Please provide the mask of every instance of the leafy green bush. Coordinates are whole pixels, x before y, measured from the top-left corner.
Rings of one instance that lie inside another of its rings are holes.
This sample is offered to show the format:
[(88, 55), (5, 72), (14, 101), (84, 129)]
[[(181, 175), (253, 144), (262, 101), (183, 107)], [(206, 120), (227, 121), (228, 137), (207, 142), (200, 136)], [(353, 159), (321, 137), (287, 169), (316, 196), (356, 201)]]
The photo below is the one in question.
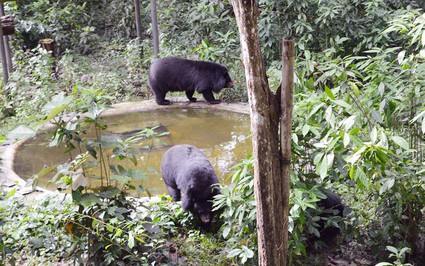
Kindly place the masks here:
[(390, 266), (394, 265), (401, 266), (409, 266), (413, 265), (409, 263), (404, 263), (406, 257), (406, 253), (410, 253), (410, 249), (408, 248), (402, 248), (401, 250), (397, 250), (395, 247), (391, 246), (387, 246), (386, 249), (392, 253), (388, 256), (391, 258), (391, 257), (395, 257), (397, 259), (393, 262), (395, 263), (382, 262), (375, 265), (376, 266)]
[[(231, 184), (223, 188), (222, 195), (216, 195), (214, 202), (215, 209), (224, 209), (221, 216), (223, 224), (220, 230), (222, 237), (226, 240), (224, 248), (228, 253), (228, 257), (239, 263), (256, 265), (257, 261), (257, 247), (256, 214), (254, 194), (253, 165), (253, 159), (252, 155), (235, 166), (235, 170), (231, 176), (232, 180)], [(290, 239), (289, 240), (289, 256), (288, 258), (291, 263), (301, 263), (313, 258), (307, 256), (313, 254), (306, 251), (312, 247), (309, 242), (313, 235), (319, 237), (320, 220), (324, 221), (325, 227), (331, 226), (341, 228), (344, 233), (351, 224), (351, 218), (350, 209), (347, 205), (344, 214), (344, 219), (338, 216), (327, 218), (321, 215), (326, 211), (319, 208), (317, 204), (320, 200), (327, 197), (322, 193), (324, 184), (314, 184), (314, 181), (307, 178), (297, 178), (294, 173), (291, 179), (290, 211), (289, 224)], [(326, 243), (314, 241), (314, 247), (323, 247)]]
[[(79, 53), (88, 54), (93, 52), (100, 48), (99, 43), (100, 39), (124, 39), (135, 38), (134, 7), (133, 1), (128, 0), (124, 1), (120, 0), (106, 1), (90, 1), (90, 2), (78, 0), (70, 2), (61, 0), (57, 1), (43, 0), (31, 1), (23, 0), (14, 5), (8, 5), (8, 13), (12, 12), (15, 16), (17, 36), (21, 37), (16, 40), (16, 47), (21, 47), (27, 49), (31, 49), (36, 47), (40, 39), (46, 38), (50, 38), (54, 40), (57, 54), (61, 54), (67, 50), (72, 50)], [(147, 31), (149, 20), (144, 19), (142, 28)], [(147, 4), (144, 4), (143, 9), (148, 15)]]
[(225, 244), (220, 237), (200, 229), (200, 222), (191, 212), (185, 211), (181, 208), (181, 202), (172, 202), (171, 196), (160, 196), (161, 201), (150, 206), (150, 216), (152, 220), (152, 228), (162, 232), (163, 239), (166, 239), (167, 244), (165, 246), (169, 251), (168, 261), (178, 264), (191, 265), (231, 265), (230, 259), (223, 255), (223, 251)]
[[(418, 36), (423, 35), (423, 16), (415, 10), (402, 10), (396, 13), (406, 15), (399, 17), (389, 18), (389, 27), (379, 33), (387, 38), (386, 47), (374, 48), (363, 52), (361, 56), (340, 56), (335, 49), (327, 49), (322, 53), (306, 52), (298, 62), (299, 69), (295, 95), (293, 139), (296, 144), (294, 148), (299, 164), (299, 169), (308, 174), (315, 173), (327, 184), (344, 184), (343, 191), (348, 190), (350, 194), (348, 205), (353, 208), (356, 218), (357, 229), (366, 229), (375, 252), (382, 252), (384, 245), (392, 245), (398, 248), (407, 247), (412, 248), (412, 257), (418, 256), (418, 234), (424, 227), (421, 211), (424, 207), (423, 178), (423, 163), (418, 159), (423, 153), (421, 146), (424, 142), (424, 103), (416, 100), (425, 97), (423, 87), (423, 76), (415, 74), (423, 72), (423, 45)], [(397, 47), (402, 39), (404, 47)]]
[(153, 261), (160, 262), (163, 258), (162, 254), (155, 251), (165, 242), (157, 237), (162, 235), (150, 230), (151, 226), (149, 220), (144, 212), (138, 212), (135, 208), (146, 208), (146, 207), (126, 198), (124, 193), (118, 189), (110, 188), (97, 192), (89, 193), (83, 193), (82, 187), (72, 192), (74, 204), (78, 205), (78, 211), (72, 213), (66, 217), (67, 221), (67, 230), (73, 237), (75, 247), (73, 257), (80, 261), (84, 261), (87, 263), (97, 263), (101, 261), (108, 265), (113, 265), (119, 263), (137, 263), (141, 264)]
[(228, 257), (243, 264), (247, 263), (254, 264), (257, 260), (257, 245), (256, 222), (256, 214), (252, 170), (253, 172), (253, 160), (252, 156), (235, 166), (235, 170), (232, 175), (231, 184), (223, 188), (221, 195), (216, 195), (214, 201), (214, 210), (224, 209), (221, 217), (223, 220), (223, 225), (220, 231), (223, 238), (227, 240), (226, 245), (228, 252)]
[(9, 81), (4, 90), (0, 90), (0, 98), (5, 99), (0, 102), (0, 117), (2, 118), (0, 124), (0, 132), (5, 133), (25, 121), (34, 121), (34, 116), (47, 102), (59, 89), (56, 78), (53, 74), (54, 64), (54, 60), (51, 54), (40, 48), (36, 48), (25, 53), (19, 53), (15, 54), (16, 64), (15, 72), (11, 73)]
[(17, 34), (21, 37), (18, 41), (17, 46), (27, 49), (34, 49), (38, 44), (39, 40), (46, 38), (52, 38), (55, 42), (56, 51), (62, 52), (69, 48), (73, 48), (75, 44), (79, 44), (81, 35), (84, 31), (84, 28), (90, 19), (90, 17), (86, 10), (86, 5), (84, 1), (54, 1), (46, 0), (30, 1), (24, 0), (17, 3), (11, 7), (13, 13), (16, 17), (17, 24), (16, 26)]
[(57, 261), (66, 260), (65, 255), (71, 250), (71, 245), (70, 236), (64, 232), (65, 220), (68, 215), (73, 212), (73, 207), (70, 202), (57, 196), (27, 201), (13, 197), (13, 192), (6, 195), (2, 193), (0, 197), (0, 249), (2, 252), (2, 261), (12, 265), (18, 265), (27, 262), (34, 264), (44, 263), (42, 261), (48, 261), (52, 262)]

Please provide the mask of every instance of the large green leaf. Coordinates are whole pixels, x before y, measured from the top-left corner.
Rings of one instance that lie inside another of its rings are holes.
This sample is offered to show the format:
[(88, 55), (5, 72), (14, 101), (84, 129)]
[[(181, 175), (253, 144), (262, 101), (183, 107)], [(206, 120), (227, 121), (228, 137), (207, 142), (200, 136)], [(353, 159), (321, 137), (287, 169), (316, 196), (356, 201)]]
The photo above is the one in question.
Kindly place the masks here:
[(335, 100), (335, 97), (333, 93), (329, 87), (327, 86), (325, 86), (325, 92), (326, 94), (330, 99)]
[(65, 96), (65, 94), (64, 92), (60, 92), (60, 93), (52, 97), (51, 101), (50, 101), (43, 107), (43, 111), (47, 112), (45, 113), (50, 113), (54, 112), (55, 109), (62, 108), (62, 109), (72, 102), (73, 98), (69, 96)]
[(91, 193), (85, 193), (87, 194), (82, 194), (81, 197), (77, 203), (85, 207), (85, 208), (98, 204), (102, 204), (101, 200), (95, 195)]
[(124, 185), (130, 183), (132, 180), (132, 178), (128, 176), (124, 175), (113, 175), (112, 177), (111, 175), (111, 180), (115, 180), (119, 182), (120, 184)]
[(403, 138), (399, 136), (392, 136), (391, 139), (398, 145), (404, 149), (407, 150), (409, 149), (409, 143)]
[(7, 134), (7, 138), (13, 140), (15, 140), (27, 138), (35, 136), (36, 132), (36, 131), (28, 127), (24, 126), (18, 126), (17, 128), (11, 131)]
[(361, 167), (357, 167), (355, 173), (355, 178), (357, 182), (357, 185), (364, 186), (362, 187), (368, 188), (370, 187), (370, 183), (368, 178), (366, 174)]

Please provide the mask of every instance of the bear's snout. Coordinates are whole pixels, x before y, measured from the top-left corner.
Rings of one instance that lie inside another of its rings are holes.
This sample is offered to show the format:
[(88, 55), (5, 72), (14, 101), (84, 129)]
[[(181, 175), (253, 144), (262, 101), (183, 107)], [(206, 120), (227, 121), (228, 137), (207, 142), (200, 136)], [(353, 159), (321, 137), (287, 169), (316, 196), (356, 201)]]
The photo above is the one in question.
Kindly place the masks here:
[(207, 213), (202, 213), (204, 214), (199, 214), (198, 216), (202, 223), (205, 224), (209, 224), (212, 220), (211, 214)]
[(227, 88), (233, 88), (234, 87), (234, 83), (231, 81), (229, 81), (229, 83), (228, 81), (224, 87)]

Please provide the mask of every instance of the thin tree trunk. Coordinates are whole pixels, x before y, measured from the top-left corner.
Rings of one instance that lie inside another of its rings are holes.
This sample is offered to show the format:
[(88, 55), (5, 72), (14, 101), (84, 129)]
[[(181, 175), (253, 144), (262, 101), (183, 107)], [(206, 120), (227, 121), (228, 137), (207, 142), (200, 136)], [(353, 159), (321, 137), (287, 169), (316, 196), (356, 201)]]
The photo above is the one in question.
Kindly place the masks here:
[[(5, 47), (3, 39), (3, 29), (1, 25), (0, 28), (0, 58), (2, 66), (3, 84), (4, 87), (8, 81), (9, 76), (8, 71), (7, 60), (5, 52)], [(2, 3), (1, 5), (3, 5)]]
[[(283, 217), (282, 224), (285, 229), (283, 230), (284, 234), (283, 239), (286, 240), (282, 243), (282, 247), (286, 252), (288, 249), (288, 233), (289, 211), (290, 174), (291, 158), (291, 140), (292, 120), (293, 98), (294, 74), (294, 60), (295, 52), (294, 43), (295, 42), (283, 39), (282, 42), (282, 79), (280, 101), (281, 111), (280, 134), (281, 146), (281, 161), (283, 185), (282, 193), (283, 207)], [(288, 257), (286, 253), (284, 257)]]
[(142, 24), (141, 20), (140, 5), (140, 0), (134, 0), (135, 12), (136, 25), (137, 37), (141, 39), (142, 39)]
[[(4, 45), (6, 60), (8, 68), (8, 73), (9, 73), (13, 72), (13, 68), (11, 52), (9, 40), (9, 36), (5, 35), (3, 38), (4, 42)], [(0, 4), (0, 16), (5, 16), (4, 5), (5, 4)]]
[(158, 57), (159, 49), (159, 34), (158, 30), (157, 13), (157, 5), (156, 0), (151, 0), (151, 11), (152, 27), (153, 43), (154, 53), (154, 57)]
[(9, 38), (9, 36), (4, 36), (4, 40), (5, 52), (8, 69), (8, 72), (11, 73), (13, 72), (13, 68), (12, 57), (10, 45)]
[(259, 265), (286, 265), (287, 249), (287, 226), (284, 208), (288, 206), (283, 196), (284, 183), (282, 177), (279, 144), (279, 102), (269, 88), (258, 35), (257, 19), (259, 11), (255, 0), (248, 1), (238, 0), (233, 0), (232, 3), (238, 25), (247, 85), (251, 116), (251, 127), (254, 161), (254, 190), (257, 208), (257, 221)]

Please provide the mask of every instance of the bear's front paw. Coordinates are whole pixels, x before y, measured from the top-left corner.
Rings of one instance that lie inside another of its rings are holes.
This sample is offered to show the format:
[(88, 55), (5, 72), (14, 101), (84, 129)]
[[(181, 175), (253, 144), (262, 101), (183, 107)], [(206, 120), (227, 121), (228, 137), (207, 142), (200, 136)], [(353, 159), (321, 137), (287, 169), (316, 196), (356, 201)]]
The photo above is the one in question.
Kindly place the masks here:
[(157, 104), (162, 105), (169, 105), (172, 103), (168, 100), (160, 100), (162, 101), (157, 101)]
[(221, 103), (221, 100), (211, 100), (207, 102), (210, 104), (217, 104)]

